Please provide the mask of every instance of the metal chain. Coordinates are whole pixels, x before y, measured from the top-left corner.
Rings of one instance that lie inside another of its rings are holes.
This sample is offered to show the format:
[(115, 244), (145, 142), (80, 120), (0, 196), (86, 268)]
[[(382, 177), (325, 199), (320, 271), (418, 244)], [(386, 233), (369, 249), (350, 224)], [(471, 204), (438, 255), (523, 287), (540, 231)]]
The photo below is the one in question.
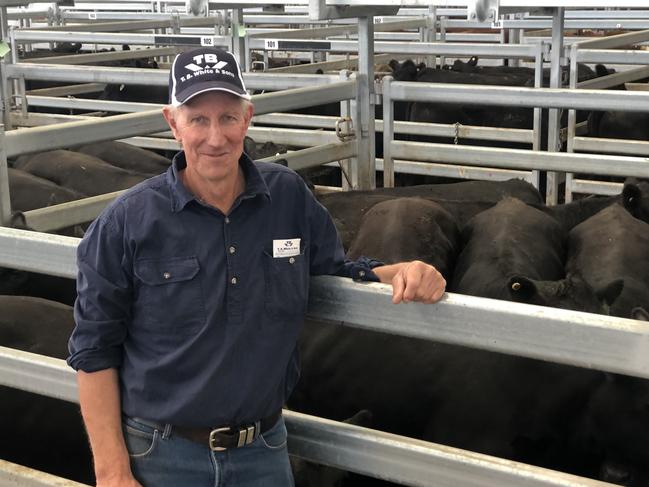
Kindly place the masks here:
[(458, 145), (459, 141), (459, 135), (460, 123), (458, 122), (457, 121), (454, 125), (454, 144), (457, 145)]

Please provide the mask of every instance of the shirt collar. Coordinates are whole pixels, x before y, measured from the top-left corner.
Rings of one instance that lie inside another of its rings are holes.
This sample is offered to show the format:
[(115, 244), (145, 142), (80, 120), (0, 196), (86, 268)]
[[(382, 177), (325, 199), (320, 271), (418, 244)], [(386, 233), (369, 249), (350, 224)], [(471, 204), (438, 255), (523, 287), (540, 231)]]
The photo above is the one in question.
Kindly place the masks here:
[[(185, 186), (182, 182), (179, 176), (179, 172), (187, 167), (184, 151), (180, 151), (174, 157), (171, 165), (167, 171), (166, 178), (170, 188), (171, 202), (171, 211), (178, 212), (184, 209), (187, 204), (192, 201), (197, 201), (197, 199)], [(264, 195), (271, 199), (270, 192), (267, 185), (253, 161), (245, 154), (245, 153), (244, 152), (238, 161), (243, 170), (245, 179), (245, 189), (239, 199), (251, 198), (257, 195)]]

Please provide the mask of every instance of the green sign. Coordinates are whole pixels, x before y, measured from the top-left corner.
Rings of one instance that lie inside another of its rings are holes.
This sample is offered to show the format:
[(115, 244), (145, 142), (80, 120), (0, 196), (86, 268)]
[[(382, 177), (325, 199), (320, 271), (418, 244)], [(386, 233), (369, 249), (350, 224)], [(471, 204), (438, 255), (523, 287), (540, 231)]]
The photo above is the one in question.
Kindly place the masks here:
[(10, 52), (11, 49), (7, 43), (3, 41), (1, 41), (0, 44), (0, 59), (4, 58), (5, 55)]

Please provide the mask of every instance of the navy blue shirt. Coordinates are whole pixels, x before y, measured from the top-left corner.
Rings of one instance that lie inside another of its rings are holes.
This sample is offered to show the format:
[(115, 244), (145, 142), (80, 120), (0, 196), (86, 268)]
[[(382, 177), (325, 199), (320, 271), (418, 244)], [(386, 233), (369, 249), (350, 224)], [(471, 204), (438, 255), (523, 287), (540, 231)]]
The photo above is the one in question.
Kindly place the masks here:
[(78, 247), (78, 298), (74, 307), (76, 326), (69, 343), (69, 366), (89, 372), (110, 368), (119, 368), (122, 409), (125, 414), (184, 426), (213, 426), (253, 422), (269, 415), (283, 406), (299, 376), (296, 342), (306, 308), (310, 275), (332, 274), (377, 281), (371, 269), (380, 263), (363, 258), (355, 262), (345, 260), (343, 247), (330, 217), (295, 172), (275, 164), (253, 162), (244, 154), (239, 161), (246, 180), (245, 190), (235, 201), (228, 215), (197, 200), (181, 183), (177, 173), (187, 166), (182, 152), (178, 154), (169, 170), (132, 188), (113, 202), (92, 224)]

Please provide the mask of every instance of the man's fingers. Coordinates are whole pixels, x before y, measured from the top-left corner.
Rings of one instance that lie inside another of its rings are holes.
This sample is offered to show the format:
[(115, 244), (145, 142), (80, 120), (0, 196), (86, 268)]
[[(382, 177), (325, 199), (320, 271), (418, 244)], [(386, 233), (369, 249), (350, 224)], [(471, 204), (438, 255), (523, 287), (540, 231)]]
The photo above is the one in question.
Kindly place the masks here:
[(422, 280), (422, 275), (421, 271), (416, 263), (408, 265), (403, 272), (405, 276), (405, 289), (403, 293), (403, 302), (409, 302), (414, 300), (418, 297), (418, 293)]
[(394, 277), (392, 282), (393, 292), (393, 296), (392, 300), (394, 304), (399, 304), (403, 299), (404, 290), (406, 286), (404, 278), (401, 272), (398, 272)]

